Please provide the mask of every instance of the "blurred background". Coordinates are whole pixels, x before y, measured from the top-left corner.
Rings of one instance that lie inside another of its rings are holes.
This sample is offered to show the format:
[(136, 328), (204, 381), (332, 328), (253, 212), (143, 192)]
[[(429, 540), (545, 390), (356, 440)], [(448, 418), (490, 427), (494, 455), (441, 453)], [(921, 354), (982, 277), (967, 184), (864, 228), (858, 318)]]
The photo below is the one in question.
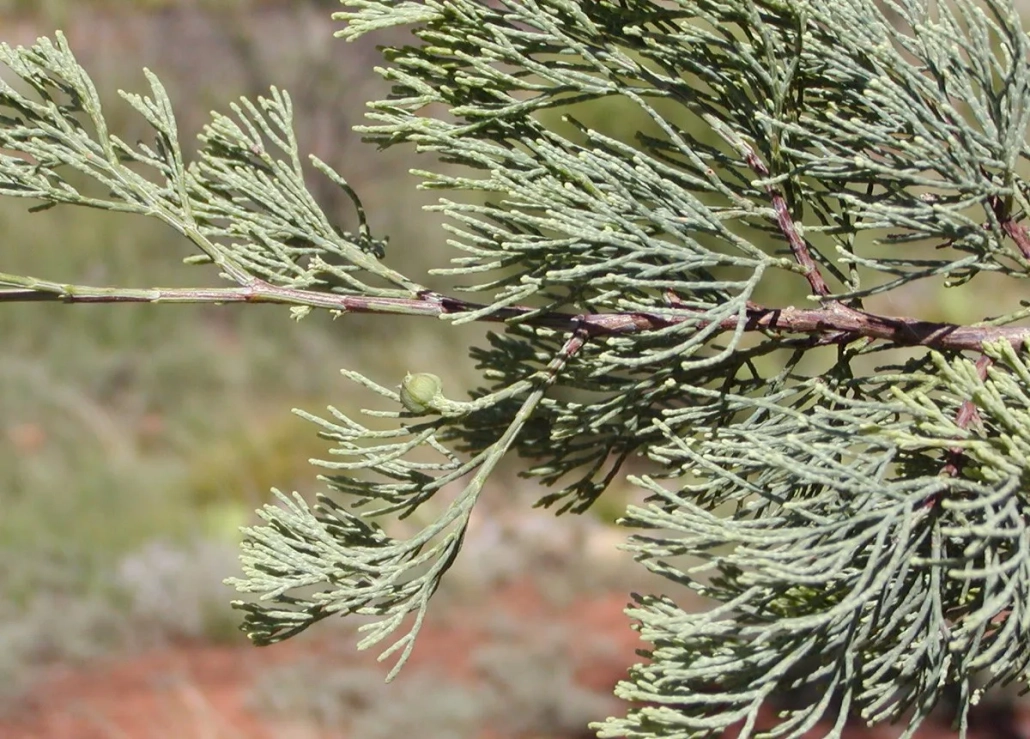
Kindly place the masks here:
[[(452, 398), (478, 382), (462, 347), (485, 332), (478, 326), (456, 331), (424, 319), (314, 315), (297, 324), (276, 307), (3, 305), (0, 318), (0, 739), (335, 737), (452, 739), (553, 739), (588, 736), (586, 722), (623, 709), (610, 694), (640, 645), (622, 612), (630, 592), (650, 586), (616, 547), (626, 535), (611, 524), (633, 491), (616, 489), (587, 516), (559, 518), (531, 507), (539, 492), (504, 468), (488, 488), (461, 558), (436, 598), (412, 660), (393, 685), (382, 685), (388, 668), (354, 649), (359, 636), (348, 622), (328, 622), (283, 645), (257, 650), (240, 633), (223, 578), (237, 574), (238, 526), (249, 523), (272, 487), (311, 494), (320, 488), (308, 458), (324, 456), (327, 445), (290, 408), (319, 412), (329, 403), (350, 410), (375, 399), (356, 393), (337, 370), (355, 368), (385, 385), (397, 384), (407, 370), (440, 373)], [(420, 208), (435, 198), (417, 190), (408, 168), (429, 165), (405, 149), (378, 152), (350, 130), (362, 120), (365, 101), (387, 94), (374, 72), (383, 35), (349, 44), (334, 38), (333, 0), (0, 0), (0, 41), (26, 45), (60, 27), (101, 91), (111, 129), (130, 142), (151, 135), (115, 91), (146, 91), (142, 67), (158, 73), (176, 106), (183, 142), (192, 141), (212, 109), (227, 111), (229, 101), (277, 86), (292, 93), (301, 147), (335, 166), (362, 195), (375, 235), (390, 235), (386, 263), (417, 278), (448, 259), (437, 219)], [(73, 208), (29, 215), (26, 203), (0, 199), (0, 270), (67, 282), (127, 286), (216, 284), (214, 271), (180, 264), (190, 245), (159, 223)], [(924, 284), (891, 296), (885, 310), (954, 322), (1016, 299), (985, 279), (978, 292), (944, 296), (940, 287)], [(577, 112), (578, 119), (629, 140), (646, 121), (593, 106)], [(350, 202), (326, 181), (312, 178), (312, 188), (329, 215), (352, 228)], [(776, 301), (803, 300), (804, 283), (777, 288)]]

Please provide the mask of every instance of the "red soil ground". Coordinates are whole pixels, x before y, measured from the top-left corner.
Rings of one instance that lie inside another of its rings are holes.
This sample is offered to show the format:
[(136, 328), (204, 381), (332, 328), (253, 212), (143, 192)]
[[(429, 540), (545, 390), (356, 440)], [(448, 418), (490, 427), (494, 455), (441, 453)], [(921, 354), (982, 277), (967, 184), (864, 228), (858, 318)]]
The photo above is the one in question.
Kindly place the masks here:
[[(301, 722), (289, 723), (266, 716), (254, 703), (252, 689), (256, 677), (271, 668), (302, 662), (325, 652), (326, 644), (297, 638), (291, 642), (262, 650), (248, 646), (179, 645), (144, 654), (76, 668), (56, 667), (16, 707), (0, 720), (0, 739), (347, 739), (344, 734)], [(492, 608), (504, 608), (507, 616), (519, 619), (561, 620), (575, 627), (571, 632), (609, 640), (608, 657), (598, 658), (596, 649), (574, 654), (578, 646), (570, 644), (570, 657), (577, 661), (577, 678), (584, 686), (607, 692), (624, 673), (639, 645), (622, 612), (626, 599), (622, 593), (582, 600), (560, 610), (548, 604), (534, 588), (520, 583), (494, 595)], [(447, 680), (474, 681), (475, 669), (468, 656), (483, 638), (484, 619), (462, 619), (460, 629), (453, 624), (427, 624), (406, 671), (429, 665), (444, 671)], [(975, 739), (1030, 739), (1030, 722), (1000, 715), (983, 717)], [(847, 739), (885, 739), (898, 736), (898, 729), (866, 730), (855, 727), (846, 732)], [(945, 727), (927, 726), (917, 734), (919, 739), (943, 739), (956, 735)], [(516, 739), (485, 730), (477, 739)], [(577, 736), (537, 737), (532, 739), (585, 739), (593, 734), (585, 732)], [(374, 665), (371, 654), (353, 660)], [(809, 732), (811, 737), (823, 736), (826, 729)], [(613, 699), (612, 712), (621, 710)]]

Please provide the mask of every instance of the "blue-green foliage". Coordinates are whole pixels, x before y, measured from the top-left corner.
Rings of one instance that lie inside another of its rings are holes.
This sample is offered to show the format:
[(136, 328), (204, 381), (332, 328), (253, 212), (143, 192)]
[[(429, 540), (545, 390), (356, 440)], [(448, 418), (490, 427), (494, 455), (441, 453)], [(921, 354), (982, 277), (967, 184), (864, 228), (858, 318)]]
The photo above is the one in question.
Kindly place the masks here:
[[(913, 733), (947, 691), (958, 694), (960, 726), (984, 689), (1030, 677), (1027, 418), (1030, 390), (1023, 303), (983, 312), (966, 325), (939, 322), (890, 301), (927, 285), (959, 291), (984, 276), (1016, 283), (1030, 270), (1024, 161), (1030, 108), (1030, 43), (1013, 8), (1001, 2), (712, 0), (503, 0), (343, 0), (344, 38), (409, 25), (415, 41), (383, 49), (391, 96), (371, 103), (365, 137), (383, 147), (408, 144), (444, 163), (420, 172), (425, 188), (447, 193), (433, 209), (447, 217), (454, 257), (435, 271), (456, 284), (432, 291), (369, 226), (362, 202), (341, 175), (317, 157), (306, 162), (352, 202), (356, 229), (340, 229), (308, 191), (287, 93), (239, 102), (205, 126), (196, 158), (185, 157), (166, 90), (152, 74), (149, 94), (124, 97), (155, 129), (156, 143), (127, 144), (109, 133), (91, 83), (62, 38), (0, 56), (36, 94), (4, 88), (0, 192), (53, 204), (85, 205), (156, 217), (182, 234), (234, 286), (217, 290), (96, 288), (0, 273), (0, 298), (82, 301), (272, 302), (292, 306), (297, 319), (316, 309), (437, 317), (454, 325), (489, 320), (497, 328), (469, 350), (484, 378), (467, 401), (434, 380), (429, 395), (348, 369), (344, 376), (379, 399), (379, 408), (304, 414), (334, 446), (321, 466), (329, 490), (313, 498), (279, 492), (243, 540), (244, 626), (256, 643), (279, 642), (334, 614), (365, 616), (363, 648), (385, 642), (396, 672), (411, 652), (431, 597), (460, 551), (473, 509), (504, 457), (518, 457), (543, 490), (540, 503), (562, 512), (586, 510), (639, 457), (655, 471), (627, 478), (650, 496), (624, 516), (638, 562), (669, 581), (670, 595), (637, 595), (630, 611), (649, 650), (617, 692), (635, 707), (597, 726), (602, 737), (716, 737), (736, 723), (750, 736), (762, 708), (786, 690), (800, 696), (774, 731), (798, 737), (826, 719), (838, 736), (850, 714), (872, 721), (905, 719)], [(635, 137), (577, 115), (595, 105), (645, 119)], [(451, 503), (415, 530), (393, 526), (441, 494)], [(711, 611), (688, 613), (676, 600), (676, 587), (710, 599)], [(78, 187), (82, 174), (101, 186)]]

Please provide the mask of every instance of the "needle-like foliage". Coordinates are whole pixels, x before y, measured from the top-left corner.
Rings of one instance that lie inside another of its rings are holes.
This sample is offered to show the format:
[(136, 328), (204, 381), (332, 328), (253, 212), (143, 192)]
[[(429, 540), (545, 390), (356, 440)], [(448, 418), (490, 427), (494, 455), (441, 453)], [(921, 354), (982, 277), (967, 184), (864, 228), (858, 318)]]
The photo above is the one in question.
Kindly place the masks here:
[[(395, 26), (411, 26), (412, 44), (384, 49), (390, 98), (373, 102), (363, 134), (382, 147), (409, 143), (443, 163), (421, 173), (426, 188), (465, 193), (434, 206), (450, 217), (453, 292), (433, 292), (399, 271), (405, 248), (371, 236), (357, 194), (322, 161), (310, 162), (352, 197), (362, 229), (355, 235), (336, 228), (308, 193), (286, 93), (237, 103), (203, 129), (197, 161), (185, 163), (168, 99), (154, 75), (149, 96), (123, 95), (155, 130), (155, 143), (130, 146), (108, 131), (95, 89), (61, 37), (26, 49), (0, 48), (0, 58), (24, 84), (0, 86), (0, 192), (53, 205), (85, 205), (158, 217), (188, 238), (236, 287), (220, 289), (95, 289), (0, 273), (0, 300), (276, 302), (296, 309), (407, 314), (497, 323), (486, 344), (470, 348), (486, 379), (467, 401), (448, 400), (432, 374), (410, 375), (398, 390), (347, 370), (346, 377), (383, 397), (382, 410), (306, 415), (335, 446), (324, 466), (330, 491), (311, 500), (283, 494), (246, 533), (242, 557), (245, 629), (262, 645), (283, 639), (332, 614), (366, 616), (364, 647), (385, 641), (400, 666), (411, 650), (431, 596), (459, 552), (472, 509), (502, 456), (520, 455), (548, 507), (581, 513), (635, 460), (646, 457), (652, 473), (629, 478), (650, 497), (625, 515), (638, 562), (669, 580), (669, 596), (638, 595), (630, 612), (650, 650), (617, 691), (636, 707), (597, 726), (601, 737), (680, 738), (724, 735), (799, 737), (823, 720), (837, 737), (849, 717), (904, 722), (909, 736), (948, 693), (958, 695), (958, 726), (987, 688), (1030, 681), (1030, 369), (1026, 302), (963, 326), (893, 313), (880, 297), (934, 284), (962, 291), (983, 272), (1018, 281), (1028, 275), (1026, 135), (1030, 112), (1030, 42), (1013, 8), (1002, 0), (595, 0), (343, 0), (344, 39)], [(388, 535), (383, 517), (406, 516), (446, 488), (454, 498), (446, 513), (407, 539)], [(631, 141), (584, 117), (597, 106), (642, 128)], [(794, 698), (774, 726), (758, 723), (760, 711), (788, 691)], [(709, 598), (711, 610), (689, 613), (676, 603), (677, 588)], [(802, 307), (765, 302), (795, 285), (809, 296)]]

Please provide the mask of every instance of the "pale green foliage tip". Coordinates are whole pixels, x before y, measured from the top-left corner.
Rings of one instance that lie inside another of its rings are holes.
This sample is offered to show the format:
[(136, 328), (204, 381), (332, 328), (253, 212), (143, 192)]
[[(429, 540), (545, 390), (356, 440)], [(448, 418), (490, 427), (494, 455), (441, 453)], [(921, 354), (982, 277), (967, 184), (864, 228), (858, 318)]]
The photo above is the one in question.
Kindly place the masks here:
[[(343, 38), (408, 24), (415, 41), (384, 50), (391, 97), (372, 103), (364, 136), (384, 147), (408, 142), (450, 164), (422, 173), (425, 188), (472, 193), (435, 206), (449, 216), (455, 257), (443, 273), (461, 280), (469, 298), (431, 293), (401, 272), (405, 248), (371, 236), (357, 195), (317, 158), (310, 162), (352, 196), (361, 228), (352, 235), (331, 224), (307, 190), (286, 93), (236, 104), (205, 127), (196, 161), (185, 164), (168, 99), (154, 75), (149, 96), (123, 96), (155, 128), (155, 144), (129, 146), (108, 132), (96, 92), (61, 38), (0, 55), (33, 94), (1, 88), (0, 191), (52, 204), (85, 205), (156, 216), (181, 233), (238, 288), (231, 295), (310, 308), (420, 314), (500, 323), (486, 345), (471, 349), (487, 383), (466, 402), (449, 401), (421, 371), (400, 388), (345, 371), (344, 376), (383, 397), (383, 410), (305, 415), (335, 447), (323, 466), (330, 491), (314, 500), (283, 494), (246, 533), (237, 588), (260, 599), (238, 603), (255, 642), (279, 641), (334, 613), (364, 615), (367, 647), (401, 633), (384, 652), (406, 658), (440, 579), (458, 554), (472, 508), (501, 457), (516, 453), (559, 511), (587, 509), (633, 456), (649, 459), (653, 473), (630, 479), (651, 497), (628, 511), (632, 551), (644, 566), (712, 600), (714, 609), (695, 614), (667, 596), (637, 596), (630, 611), (652, 653), (617, 689), (638, 707), (597, 727), (603, 737), (713, 737), (737, 722), (751, 735), (760, 707), (785, 688), (800, 696), (776, 732), (799, 737), (822, 717), (841, 731), (849, 711), (873, 720), (902, 719), (913, 732), (946, 690), (956, 689), (962, 726), (980, 688), (1030, 679), (1030, 372), (1024, 350), (1026, 305), (965, 328), (877, 316), (863, 300), (922, 280), (960, 286), (984, 272), (1024, 279), (1030, 266), (1025, 170), (1030, 44), (1012, 7), (1002, 2), (714, 0), (345, 1)], [(176, 292), (106, 291), (0, 274), (0, 286), (67, 299), (188, 299)], [(379, 521), (409, 514), (446, 487), (458, 491), (446, 513), (408, 539), (392, 538)], [(645, 127), (632, 142), (584, 122), (592, 103)], [(807, 285), (811, 300), (803, 307), (761, 305), (758, 286)], [(907, 358), (884, 351), (917, 345)]]

